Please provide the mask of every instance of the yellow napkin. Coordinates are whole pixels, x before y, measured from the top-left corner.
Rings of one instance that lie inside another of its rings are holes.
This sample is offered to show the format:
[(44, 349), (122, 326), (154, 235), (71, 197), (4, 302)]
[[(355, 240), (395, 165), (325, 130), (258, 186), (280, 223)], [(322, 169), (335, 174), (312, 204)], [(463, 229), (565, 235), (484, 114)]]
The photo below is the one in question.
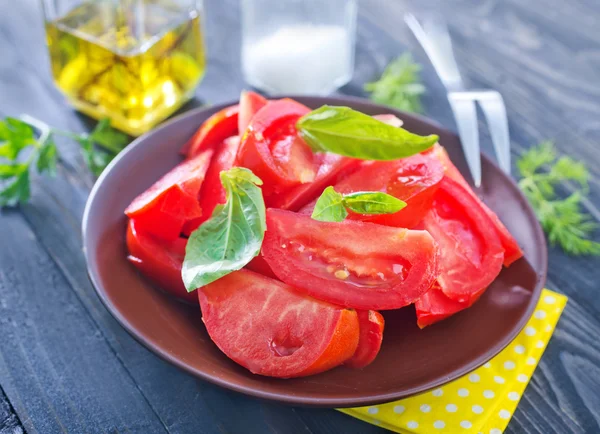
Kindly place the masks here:
[(343, 412), (360, 419), (399, 433), (429, 434), (434, 433), (470, 433), (501, 434), (507, 426), (528, 383), (541, 357), (567, 302), (566, 296), (544, 289), (535, 311), (526, 326), (508, 347), (483, 366), (464, 376), (439, 388), (420, 395), (389, 403), (367, 407), (339, 409)]

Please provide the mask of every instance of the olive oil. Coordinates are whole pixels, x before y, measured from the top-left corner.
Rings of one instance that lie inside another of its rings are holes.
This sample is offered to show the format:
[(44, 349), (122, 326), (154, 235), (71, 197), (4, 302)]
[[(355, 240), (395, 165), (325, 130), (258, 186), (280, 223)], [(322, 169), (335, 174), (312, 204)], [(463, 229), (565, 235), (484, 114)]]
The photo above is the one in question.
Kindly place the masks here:
[(115, 2), (95, 1), (82, 4), (59, 19), (45, 24), (54, 81), (74, 106), (83, 112), (96, 118), (110, 117), (114, 126), (132, 135), (140, 135), (167, 117), (193, 96), (195, 87), (204, 75), (205, 67), (205, 53), (199, 11), (184, 11), (173, 9), (169, 0), (137, 0), (135, 10), (126, 7), (127, 1)]

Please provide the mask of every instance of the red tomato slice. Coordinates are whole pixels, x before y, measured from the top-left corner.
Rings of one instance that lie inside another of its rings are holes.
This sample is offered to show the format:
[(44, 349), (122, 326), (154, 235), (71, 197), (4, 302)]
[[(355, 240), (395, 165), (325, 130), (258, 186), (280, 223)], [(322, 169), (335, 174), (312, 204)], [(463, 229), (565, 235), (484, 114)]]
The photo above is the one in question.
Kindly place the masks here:
[(437, 281), (423, 296), (416, 301), (415, 305), (417, 317), (417, 324), (421, 329), (435, 323), (447, 318), (462, 310), (467, 309), (469, 305), (448, 298), (442, 291)]
[(327, 154), (317, 153), (315, 157), (320, 163), (314, 182), (299, 185), (291, 188), (280, 194), (270, 196), (266, 201), (266, 206), (271, 207), (294, 211), (297, 211), (310, 202), (316, 199), (323, 191), (327, 186), (335, 184), (338, 180), (357, 170), (360, 166), (362, 160), (353, 159), (333, 154), (325, 153)]
[[(437, 159), (430, 156), (418, 154), (410, 157), (393, 161), (384, 161), (364, 162), (361, 168), (334, 185), (335, 191), (345, 194), (362, 191), (382, 191), (407, 202), (407, 207), (394, 214), (370, 215), (363, 215), (350, 212), (347, 219), (366, 221), (383, 225), (408, 228), (412, 228), (420, 222), (425, 214), (431, 207), (433, 197), (444, 174), (443, 166)], [(304, 208), (301, 213), (310, 215), (317, 200)]]
[(268, 264), (260, 254), (251, 260), (246, 266), (246, 268), (255, 272), (274, 279), (278, 279)]
[(226, 202), (226, 195), (220, 179), (220, 171), (232, 169), (240, 142), (239, 136), (233, 136), (226, 139), (218, 149), (208, 169), (203, 183), (199, 193), (199, 204), (203, 214), (198, 218), (186, 222), (183, 227), (182, 231), (187, 237), (212, 215), (215, 207)]
[(279, 279), (316, 298), (346, 307), (369, 310), (397, 309), (412, 303), (427, 291), (437, 276), (437, 251), (435, 241), (426, 231), (414, 231), (349, 220), (341, 222), (321, 222), (304, 215), (276, 209), (267, 209), (267, 230), (262, 249), (262, 255)]
[(193, 304), (198, 304), (197, 294), (188, 293), (182, 280), (181, 272), (187, 240), (183, 238), (178, 238), (172, 241), (161, 241), (144, 232), (139, 231), (135, 222), (131, 219), (128, 224), (126, 239), (127, 248), (129, 253), (128, 260), (146, 276), (164, 290), (177, 297)]
[(435, 195), (432, 208), (423, 220), (423, 225), (439, 245), (440, 259), (438, 282), (444, 294), (451, 299), (470, 306), (501, 271), (504, 252), (492, 220), (473, 196), (465, 187), (448, 177), (444, 177)]
[(255, 114), (242, 138), (242, 142), (236, 160), (236, 165), (248, 168), (263, 181), (263, 193), (265, 197), (279, 193), (293, 186), (314, 181), (319, 166), (311, 150), (298, 135), (295, 124), (300, 117), (310, 111), (307, 107), (290, 99), (283, 99), (270, 102)]
[(238, 128), (240, 136), (243, 135), (253, 116), (263, 107), (267, 104), (268, 100), (262, 96), (254, 92), (245, 90), (241, 92), (239, 105)]
[(445, 149), (437, 143), (432, 152), (442, 163), (446, 169), (446, 175), (465, 187), (468, 192), (474, 197), (492, 220), (496, 231), (499, 237), (505, 251), (504, 256), (504, 266), (508, 267), (515, 261), (524, 255), (517, 242), (495, 213), (491, 210), (478, 198), (462, 175), (451, 161)]
[(370, 310), (369, 311), (362, 310), (357, 311), (360, 333), (358, 346), (355, 353), (349, 360), (344, 363), (347, 366), (354, 368), (362, 368), (367, 366), (374, 361), (380, 350), (383, 338), (384, 322), (384, 318), (379, 312)]
[(256, 374), (282, 378), (301, 377), (325, 371), (339, 365), (352, 356), (358, 344), (359, 336), (359, 326), (356, 312), (304, 296), (293, 288), (280, 282), (246, 270), (241, 270), (230, 274), (202, 288), (198, 293), (204, 323), (212, 340), (228, 357)]
[(238, 126), (239, 106), (236, 105), (227, 107), (209, 117), (200, 127), (194, 135), (181, 149), (180, 153), (189, 157), (193, 157), (203, 150), (209, 149), (220, 144), (227, 138), (238, 134)]
[(200, 217), (203, 214), (198, 202), (198, 195), (213, 154), (213, 150), (207, 150), (190, 159), (185, 161), (177, 166), (159, 180), (147, 190), (132, 201), (125, 211), (125, 214), (136, 221), (136, 225), (139, 229), (166, 240), (174, 240), (178, 238), (186, 221)]

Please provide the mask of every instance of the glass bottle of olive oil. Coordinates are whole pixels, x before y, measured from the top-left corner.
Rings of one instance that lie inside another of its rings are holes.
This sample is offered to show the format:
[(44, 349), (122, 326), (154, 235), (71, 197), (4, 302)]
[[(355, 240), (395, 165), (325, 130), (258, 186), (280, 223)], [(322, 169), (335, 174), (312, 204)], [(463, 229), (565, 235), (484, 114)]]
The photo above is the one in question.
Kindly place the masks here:
[(43, 0), (47, 19), (46, 30), (53, 76), (56, 84), (76, 108), (95, 118), (111, 117), (112, 125), (132, 135), (138, 135), (148, 130), (174, 112), (191, 97), (205, 70), (205, 53), (201, 22), (201, 6), (197, 0), (88, 0), (61, 14), (56, 9), (61, 0)]

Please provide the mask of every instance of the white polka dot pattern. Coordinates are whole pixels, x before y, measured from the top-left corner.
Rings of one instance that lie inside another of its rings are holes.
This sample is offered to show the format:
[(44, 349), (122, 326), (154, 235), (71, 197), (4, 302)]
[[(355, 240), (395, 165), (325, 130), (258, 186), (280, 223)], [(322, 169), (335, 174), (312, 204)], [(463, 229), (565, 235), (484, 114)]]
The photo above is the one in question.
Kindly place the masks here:
[(452, 433), (469, 433), (502, 434), (516, 408), (552, 334), (557, 321), (566, 303), (565, 296), (544, 290), (537, 307), (525, 327), (514, 341), (499, 354), (479, 368), (461, 378), (425, 393), (391, 403), (358, 408), (340, 410), (370, 423), (376, 424), (393, 431), (411, 434)]

